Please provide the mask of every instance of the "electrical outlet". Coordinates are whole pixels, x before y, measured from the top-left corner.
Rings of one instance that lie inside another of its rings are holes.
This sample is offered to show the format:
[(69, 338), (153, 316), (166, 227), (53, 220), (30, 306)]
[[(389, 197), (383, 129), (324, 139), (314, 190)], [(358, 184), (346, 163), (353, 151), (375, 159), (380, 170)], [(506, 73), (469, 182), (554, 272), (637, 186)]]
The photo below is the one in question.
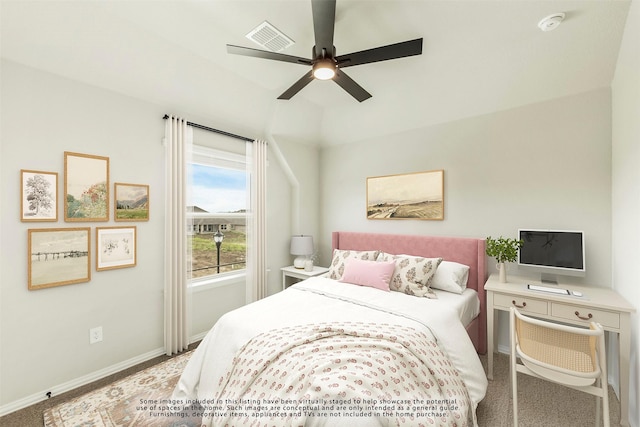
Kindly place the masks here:
[(96, 327), (89, 330), (90, 340), (89, 339), (90, 344), (94, 344), (103, 340), (103, 331), (101, 325), (100, 327)]

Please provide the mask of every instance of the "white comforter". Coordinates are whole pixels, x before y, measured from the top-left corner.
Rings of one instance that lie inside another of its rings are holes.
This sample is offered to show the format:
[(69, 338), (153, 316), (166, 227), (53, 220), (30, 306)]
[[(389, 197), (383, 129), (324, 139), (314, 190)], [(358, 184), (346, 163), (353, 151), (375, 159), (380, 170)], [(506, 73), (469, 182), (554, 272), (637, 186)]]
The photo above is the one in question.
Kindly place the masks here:
[[(437, 300), (413, 297), (396, 292), (384, 292), (377, 289), (347, 284), (321, 277), (316, 277), (304, 281), (290, 287), (285, 291), (230, 312), (221, 317), (194, 352), (173, 393), (173, 400), (204, 401), (215, 396), (220, 378), (231, 363), (237, 351), (255, 335), (281, 327), (324, 322), (376, 322), (407, 326), (433, 334), (440, 345), (464, 379), (474, 411), (478, 403), (484, 398), (488, 384), (482, 365), (472, 344), (455, 311), (441, 304)], [(354, 425), (355, 420), (351, 419), (348, 425)]]

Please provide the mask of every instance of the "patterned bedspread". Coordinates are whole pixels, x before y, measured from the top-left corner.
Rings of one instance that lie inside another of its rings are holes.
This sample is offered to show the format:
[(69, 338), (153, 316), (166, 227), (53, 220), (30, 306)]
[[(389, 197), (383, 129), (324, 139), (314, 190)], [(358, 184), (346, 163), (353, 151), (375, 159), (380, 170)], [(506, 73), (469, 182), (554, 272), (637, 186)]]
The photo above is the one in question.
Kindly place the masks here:
[[(339, 322), (286, 327), (273, 330), (257, 335), (243, 346), (220, 380), (216, 398), (218, 413), (210, 413), (213, 426), (248, 426), (375, 425), (438, 426), (470, 426), (475, 424), (475, 413), (462, 377), (431, 336), (406, 326), (359, 322)], [(336, 421), (318, 423), (313, 421), (318, 419)]]

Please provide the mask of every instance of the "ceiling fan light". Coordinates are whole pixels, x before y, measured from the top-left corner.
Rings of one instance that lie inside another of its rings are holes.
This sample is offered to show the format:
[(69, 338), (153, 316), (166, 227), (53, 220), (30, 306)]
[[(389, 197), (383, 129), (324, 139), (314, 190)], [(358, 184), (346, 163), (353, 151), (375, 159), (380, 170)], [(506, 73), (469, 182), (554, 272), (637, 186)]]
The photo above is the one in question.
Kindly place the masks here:
[(314, 76), (316, 79), (323, 80), (328, 80), (332, 79), (335, 75), (335, 71), (333, 69), (327, 68), (317, 68), (314, 72)]
[(327, 80), (331, 79), (335, 76), (336, 72), (336, 67), (333, 61), (329, 60), (317, 61), (313, 66), (313, 75), (316, 79), (323, 80)]

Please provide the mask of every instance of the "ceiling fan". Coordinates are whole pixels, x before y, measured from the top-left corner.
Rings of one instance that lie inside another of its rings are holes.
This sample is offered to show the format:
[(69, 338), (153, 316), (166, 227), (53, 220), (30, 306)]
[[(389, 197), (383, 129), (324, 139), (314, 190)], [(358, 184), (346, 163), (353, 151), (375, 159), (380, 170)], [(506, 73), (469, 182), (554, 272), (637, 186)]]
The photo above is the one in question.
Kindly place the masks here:
[(293, 63), (312, 67), (312, 71), (306, 74), (277, 98), (286, 100), (290, 99), (314, 79), (327, 80), (332, 79), (347, 92), (360, 102), (373, 96), (341, 70), (347, 67), (417, 55), (422, 53), (422, 38), (379, 47), (343, 55), (337, 55), (333, 43), (335, 18), (336, 0), (311, 0), (315, 40), (315, 45), (312, 50), (312, 59), (305, 58), (256, 49), (232, 45), (227, 45), (228, 53)]

